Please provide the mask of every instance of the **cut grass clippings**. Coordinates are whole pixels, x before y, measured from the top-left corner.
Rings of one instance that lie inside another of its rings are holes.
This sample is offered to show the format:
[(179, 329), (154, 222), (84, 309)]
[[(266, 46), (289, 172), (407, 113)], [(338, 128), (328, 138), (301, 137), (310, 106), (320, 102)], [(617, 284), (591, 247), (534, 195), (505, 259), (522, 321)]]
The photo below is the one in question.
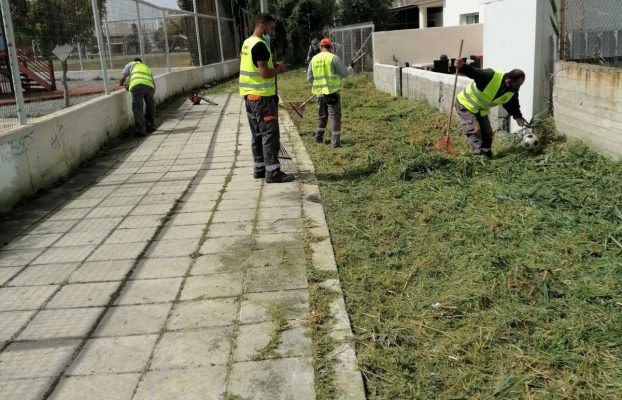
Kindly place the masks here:
[[(370, 399), (622, 399), (622, 248), (622, 165), (598, 154), (579, 143), (552, 143), (540, 152), (530, 153), (510, 144), (514, 142), (499, 135), (495, 143), (496, 158), (490, 161), (470, 156), (457, 122), (452, 133), (459, 155), (451, 156), (430, 150), (444, 132), (446, 117), (427, 105), (379, 93), (365, 76), (347, 79), (342, 92), (343, 121), (341, 150), (312, 142), (317, 106), (310, 103), (302, 121), (293, 116), (316, 168), (347, 305), (353, 323), (358, 358)], [(283, 102), (300, 102), (310, 94), (303, 70), (279, 76), (279, 91)]]

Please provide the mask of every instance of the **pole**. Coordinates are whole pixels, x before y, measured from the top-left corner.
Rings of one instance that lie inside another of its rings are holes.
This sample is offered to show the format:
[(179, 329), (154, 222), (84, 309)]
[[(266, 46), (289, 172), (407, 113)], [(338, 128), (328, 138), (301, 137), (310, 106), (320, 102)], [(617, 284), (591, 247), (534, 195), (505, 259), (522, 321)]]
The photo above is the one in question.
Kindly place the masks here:
[(112, 58), (111, 45), (109, 34), (109, 29), (107, 17), (106, 15), (104, 18), (104, 25), (106, 38), (110, 65), (111, 70), (114, 69), (113, 62)]
[(162, 10), (163, 29), (164, 39), (165, 49), (165, 53), (167, 70), (170, 74), (171, 71), (170, 54), (167, 29), (166, 15), (166, 11)]
[(261, 0), (261, 11), (262, 13), (266, 13), (269, 12), (268, 7), (268, 0)]
[(99, 53), (100, 62), (102, 71), (102, 75), (104, 86), (105, 93), (106, 95), (110, 94), (110, 91), (108, 78), (105, 57), (104, 44), (101, 27), (102, 27), (99, 11), (97, 4), (97, 0), (91, 0), (92, 4), (94, 20)]
[(81, 48), (81, 44), (78, 42), (77, 46), (80, 68), (81, 71), (84, 71), (83, 64), (82, 53)]
[(203, 66), (202, 52), (202, 48), (200, 39), (199, 26), (197, 11), (196, 0), (193, 0), (193, 8), (195, 15), (195, 24), (196, 36), (198, 52), (199, 64), (201, 66)]
[(10, 11), (9, 0), (0, 0), (1, 9), (7, 47), (11, 72), (15, 95), (17, 109), (18, 121), (19, 125), (27, 125), (27, 117), (21, 83), (21, 78), (19, 72), (19, 63), (16, 48), (13, 27)]
[(236, 57), (240, 58), (239, 57), (239, 50), (240, 50), (238, 34), (239, 33), (239, 29), (236, 22), (236, 15), (233, 4), (233, 0), (230, 1), (230, 2), (233, 19), (234, 33), (234, 37), (236, 49)]
[[(449, 116), (445, 139), (446, 141), (446, 150), (449, 146), (451, 123), (453, 112), (453, 104), (451, 104), (449, 108), (450, 108), (450, 112)], [(459, 73), (459, 68), (456, 68), (456, 71), (454, 79), (453, 92), (451, 102), (455, 102), (457, 84)], [(463, 47), (464, 40), (461, 40), (460, 45), (458, 59), (462, 59), (462, 55)]]
[(214, 0), (216, 9), (217, 24), (219, 40), (220, 47), (221, 61), (222, 62), (224, 62), (224, 52), (222, 38), (222, 34), (220, 17), (219, 12), (219, 0)]
[(144, 47), (144, 43), (142, 33), (142, 26), (140, 14), (140, 9), (138, 1), (135, 1), (136, 7), (138, 27), (139, 44), (140, 46), (140, 52), (141, 58), (143, 62), (146, 62), (145, 57)]

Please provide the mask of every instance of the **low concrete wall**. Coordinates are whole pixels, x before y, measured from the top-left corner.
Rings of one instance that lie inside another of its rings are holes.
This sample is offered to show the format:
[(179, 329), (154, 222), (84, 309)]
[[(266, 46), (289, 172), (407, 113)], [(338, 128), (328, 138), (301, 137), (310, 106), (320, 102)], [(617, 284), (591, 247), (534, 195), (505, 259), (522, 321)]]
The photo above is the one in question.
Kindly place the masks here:
[[(99, 68), (98, 70), (72, 71), (68, 71), (67, 76), (69, 80), (85, 80), (89, 81), (96, 80), (103, 80), (102, 72)], [(116, 69), (112, 70), (107, 70), (109, 80), (118, 81), (122, 73), (122, 69)], [(152, 73), (156, 76), (167, 74), (168, 70), (165, 68), (153, 68)], [(177, 72), (194, 68), (192, 67), (176, 67), (171, 69), (171, 72)], [(60, 81), (62, 77), (62, 71), (54, 71), (55, 78)]]
[(451, 58), (457, 57), (461, 38), (464, 39), (463, 57), (483, 53), (483, 28), (481, 24), (447, 27), (373, 32), (374, 64), (395, 64), (394, 57), (398, 59), (399, 65), (403, 66), (406, 61), (412, 64), (430, 64), (444, 54)]
[(622, 159), (622, 69), (570, 62), (558, 62), (555, 67), (556, 71), (553, 93), (554, 107), (554, 117), (557, 130), (571, 139), (581, 139), (603, 153), (618, 159)]
[(401, 88), (401, 68), (396, 66), (381, 64), (375, 64), (373, 73), (374, 75), (374, 83), (377, 89), (390, 94), (395, 97), (402, 95)]
[[(8, 211), (17, 202), (41, 189), (48, 187), (59, 179), (66, 176), (83, 161), (90, 158), (110, 139), (117, 136), (131, 125), (133, 118), (131, 110), (131, 96), (125, 91), (121, 90), (113, 93), (49, 115), (31, 124), (5, 132), (0, 137), (0, 212)], [(232, 60), (222, 63), (156, 76), (156, 101), (160, 103), (166, 99), (209, 82), (233, 76), (239, 72), (239, 60)]]
[[(454, 75), (436, 73), (414, 68), (401, 68), (401, 81), (399, 77), (400, 68), (389, 65), (375, 64), (374, 69), (374, 82), (377, 88), (394, 96), (398, 93), (410, 99), (426, 101), (432, 106), (445, 113), (449, 112), (454, 103), (453, 93)], [(490, 111), (490, 118), (493, 128), (498, 129), (505, 126), (507, 119), (507, 114), (502, 107), (496, 107)], [(473, 81), (468, 78), (459, 75), (456, 92), (457, 94)]]

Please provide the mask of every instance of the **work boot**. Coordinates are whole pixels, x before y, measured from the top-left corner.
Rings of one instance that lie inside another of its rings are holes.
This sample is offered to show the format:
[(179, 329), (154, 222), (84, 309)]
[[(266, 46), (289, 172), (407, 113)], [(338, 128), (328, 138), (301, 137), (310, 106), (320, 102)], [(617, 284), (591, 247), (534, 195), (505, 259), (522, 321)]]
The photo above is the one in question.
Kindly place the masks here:
[(255, 170), (253, 176), (256, 179), (261, 179), (265, 177), (266, 176), (266, 172), (265, 169), (260, 169), (262, 170)]
[(331, 144), (333, 149), (341, 147), (340, 136), (341, 135), (337, 135), (333, 134), (331, 137)]
[(266, 175), (265, 179), (266, 183), (286, 183), (291, 182), (295, 180), (295, 178), (293, 175), (284, 173), (279, 169), (276, 170), (271, 172), (267, 172)]

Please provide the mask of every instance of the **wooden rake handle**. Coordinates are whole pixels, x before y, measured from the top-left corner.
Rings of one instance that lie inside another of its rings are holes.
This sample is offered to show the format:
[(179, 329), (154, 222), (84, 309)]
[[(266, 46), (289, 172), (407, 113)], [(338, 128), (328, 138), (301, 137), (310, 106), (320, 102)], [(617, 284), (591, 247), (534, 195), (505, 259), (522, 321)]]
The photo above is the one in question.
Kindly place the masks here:
[[(446, 144), (448, 147), (450, 132), (451, 124), (453, 113), (453, 102), (455, 101), (456, 93), (457, 83), (459, 72), (459, 68), (456, 68), (456, 70), (453, 88), (453, 92), (451, 100), (452, 104), (450, 106), (450, 111), (446, 133)], [(462, 55), (464, 40), (462, 39), (460, 43), (460, 47), (459, 52), (458, 59), (462, 59)]]

